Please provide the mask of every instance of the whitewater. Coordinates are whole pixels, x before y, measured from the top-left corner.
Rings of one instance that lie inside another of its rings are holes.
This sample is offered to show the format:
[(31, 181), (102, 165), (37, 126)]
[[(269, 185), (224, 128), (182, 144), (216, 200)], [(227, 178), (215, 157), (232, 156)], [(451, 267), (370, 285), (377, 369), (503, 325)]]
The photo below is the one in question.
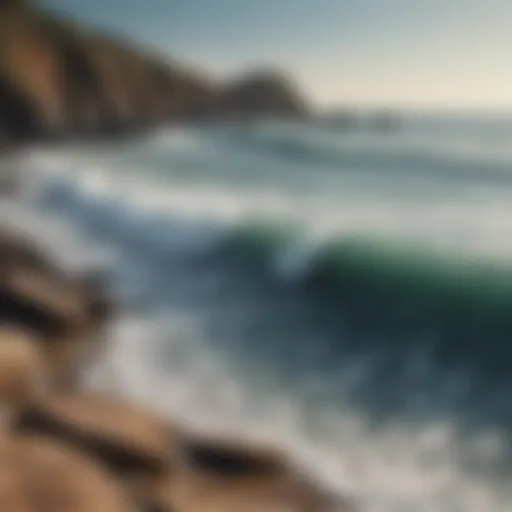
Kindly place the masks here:
[(364, 126), (348, 132), (311, 123), (269, 121), (173, 127), (132, 140), (34, 148), (19, 155), (17, 162), (24, 184), (22, 197), (2, 202), (2, 216), (52, 251), (63, 265), (75, 269), (101, 268), (121, 309), (109, 335), (114, 340), (104, 361), (85, 376), (91, 386), (106, 387), (145, 402), (197, 429), (228, 431), (280, 443), (319, 481), (360, 501), (363, 512), (436, 511), (512, 511), (511, 467), (512, 319), (512, 121), (501, 116), (431, 116), (408, 117), (398, 129), (383, 133)]

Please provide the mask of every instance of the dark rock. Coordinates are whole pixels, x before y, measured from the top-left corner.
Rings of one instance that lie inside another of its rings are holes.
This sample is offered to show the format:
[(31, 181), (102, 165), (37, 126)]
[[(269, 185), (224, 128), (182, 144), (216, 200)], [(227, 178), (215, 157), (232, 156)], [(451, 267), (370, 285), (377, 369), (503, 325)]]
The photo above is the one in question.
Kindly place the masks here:
[(252, 74), (226, 86), (220, 94), (219, 103), (219, 111), (221, 115), (238, 116), (259, 116), (300, 117), (307, 114), (307, 109), (304, 101), (289, 79), (275, 72), (262, 72)]
[(5, 77), (0, 76), (0, 129), (3, 135), (3, 140), (11, 139), (18, 140), (34, 139), (36, 136), (41, 135), (42, 129), (42, 121), (35, 101), (18, 88)]
[(33, 332), (44, 352), (48, 368), (54, 384), (68, 387), (73, 385), (79, 373), (78, 369), (83, 366), (99, 353), (102, 345), (101, 331), (113, 313), (112, 305), (95, 279), (71, 278), (50, 263), (37, 248), (4, 233), (3, 239), (0, 243), (1, 268), (0, 281), (0, 319), (4, 324), (15, 325)]

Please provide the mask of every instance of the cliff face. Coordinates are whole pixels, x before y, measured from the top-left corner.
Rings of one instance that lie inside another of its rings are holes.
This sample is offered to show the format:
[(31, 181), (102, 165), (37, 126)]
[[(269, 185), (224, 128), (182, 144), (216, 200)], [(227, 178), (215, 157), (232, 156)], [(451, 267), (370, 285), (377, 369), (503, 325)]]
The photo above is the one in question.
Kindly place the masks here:
[(240, 116), (269, 115), (302, 115), (305, 111), (303, 101), (289, 81), (274, 73), (259, 73), (230, 84), (218, 84), (208, 77), (173, 64), (149, 51), (138, 48), (124, 40), (90, 30), (72, 22), (36, 8), (21, 0), (0, 0), (0, 140), (21, 140), (81, 133), (118, 132), (142, 128), (169, 121)]
[(2, 115), (0, 125), (5, 135), (14, 137), (33, 136), (40, 132), (44, 124), (49, 129), (58, 123), (61, 112), (60, 103), (60, 91), (56, 74), (57, 68), (44, 40), (36, 29), (31, 16), (25, 13), (25, 8), (0, 5), (0, 111)]
[[(47, 131), (57, 131), (63, 128), (66, 122), (66, 111), (64, 103), (64, 72), (50, 44), (38, 33), (32, 34), (19, 34), (10, 41), (5, 61), (5, 72), (13, 85), (37, 107), (38, 123), (42, 124)], [(22, 62), (23, 66), (18, 65)]]

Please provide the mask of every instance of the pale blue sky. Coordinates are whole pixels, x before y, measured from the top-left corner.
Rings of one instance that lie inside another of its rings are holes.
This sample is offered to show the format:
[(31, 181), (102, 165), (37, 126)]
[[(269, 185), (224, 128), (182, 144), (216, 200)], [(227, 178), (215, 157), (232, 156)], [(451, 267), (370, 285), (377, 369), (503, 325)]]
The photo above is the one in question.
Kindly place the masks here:
[(220, 76), (232, 74), (250, 65), (277, 65), (291, 72), (314, 102), (320, 105), (340, 104), (457, 107), (512, 107), (512, 0), (43, 0), (45, 4), (73, 14), (96, 25), (107, 27), (154, 45), (178, 59), (198, 65)]

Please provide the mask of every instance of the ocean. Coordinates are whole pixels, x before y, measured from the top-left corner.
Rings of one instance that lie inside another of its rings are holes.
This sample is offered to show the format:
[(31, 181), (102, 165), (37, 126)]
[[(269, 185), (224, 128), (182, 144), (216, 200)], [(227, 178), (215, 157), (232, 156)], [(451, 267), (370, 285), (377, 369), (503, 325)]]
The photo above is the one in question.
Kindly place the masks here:
[(512, 400), (512, 119), (504, 116), (419, 114), (405, 117), (400, 125), (384, 132), (366, 124), (349, 130), (314, 123), (266, 121), (171, 127), (132, 140), (70, 144), (54, 148), (33, 147), (17, 158), (25, 184), (21, 199), (4, 201), (2, 216), (36, 238), (72, 269), (101, 268), (120, 306), (104, 361), (85, 375), (90, 385), (110, 388), (153, 406), (196, 429), (221, 430), (273, 441), (285, 446), (314, 479), (361, 502), (363, 512), (488, 512), (512, 510)]

